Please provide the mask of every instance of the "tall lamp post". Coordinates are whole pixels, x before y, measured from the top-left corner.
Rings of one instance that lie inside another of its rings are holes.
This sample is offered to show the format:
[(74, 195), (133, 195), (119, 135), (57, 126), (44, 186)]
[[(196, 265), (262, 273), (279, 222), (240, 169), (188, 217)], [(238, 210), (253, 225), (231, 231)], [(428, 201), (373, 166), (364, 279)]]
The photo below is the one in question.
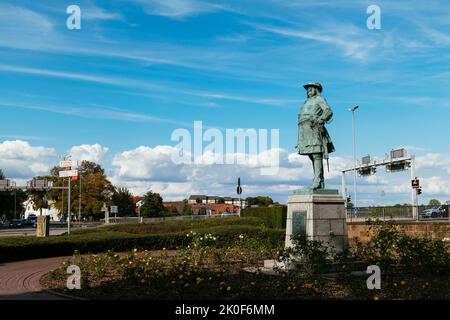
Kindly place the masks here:
[(82, 178), (81, 171), (79, 171), (79, 198), (78, 211), (78, 215), (79, 225), (81, 228), (81, 186), (82, 188), (81, 180)]
[(353, 142), (353, 150), (354, 170), (354, 207), (357, 208), (357, 194), (356, 177), (357, 173), (356, 172), (356, 145), (355, 126), (355, 110), (359, 108), (358, 104), (357, 106), (354, 107), (347, 110), (351, 112), (352, 112), (352, 122)]

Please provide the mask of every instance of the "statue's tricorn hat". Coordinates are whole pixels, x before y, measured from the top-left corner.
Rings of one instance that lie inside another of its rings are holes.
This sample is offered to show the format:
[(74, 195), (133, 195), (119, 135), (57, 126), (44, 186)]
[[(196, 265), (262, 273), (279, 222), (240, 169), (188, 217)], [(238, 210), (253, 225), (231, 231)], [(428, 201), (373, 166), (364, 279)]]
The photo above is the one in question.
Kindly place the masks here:
[(306, 90), (309, 87), (314, 87), (318, 89), (320, 93), (321, 91), (322, 93), (323, 88), (321, 84), (317, 82), (310, 82), (306, 84), (303, 86)]

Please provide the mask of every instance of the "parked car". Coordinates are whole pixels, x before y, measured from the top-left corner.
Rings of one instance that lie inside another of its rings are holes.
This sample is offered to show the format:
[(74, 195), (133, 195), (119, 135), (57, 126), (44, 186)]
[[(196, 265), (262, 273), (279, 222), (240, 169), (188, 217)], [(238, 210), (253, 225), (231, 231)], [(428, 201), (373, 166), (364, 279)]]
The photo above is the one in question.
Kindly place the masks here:
[(12, 219), (10, 222), (9, 227), (12, 228), (19, 228), (25, 226), (26, 221), (23, 219)]
[(25, 225), (29, 226), (33, 226), (31, 227), (35, 228), (37, 227), (37, 216), (35, 215), (29, 215), (26, 220)]
[(427, 209), (422, 212), (422, 217), (425, 218), (434, 218), (441, 217), (445, 216), (446, 212), (446, 210), (445, 206), (441, 205), (436, 205), (431, 208)]

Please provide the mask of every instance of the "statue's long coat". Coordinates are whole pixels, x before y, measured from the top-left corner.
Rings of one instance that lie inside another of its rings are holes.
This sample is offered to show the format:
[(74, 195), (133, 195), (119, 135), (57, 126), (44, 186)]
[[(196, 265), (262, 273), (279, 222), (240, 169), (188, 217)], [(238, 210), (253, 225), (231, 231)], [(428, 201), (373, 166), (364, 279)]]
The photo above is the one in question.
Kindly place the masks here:
[(326, 99), (319, 95), (306, 99), (300, 111), (298, 119), (298, 140), (297, 144), (298, 154), (305, 155), (316, 153), (322, 153), (324, 158), (328, 160), (328, 154), (335, 151), (332, 141), (324, 125), (313, 125), (314, 121), (322, 120), (323, 123), (329, 123), (332, 119), (333, 113), (326, 100)]

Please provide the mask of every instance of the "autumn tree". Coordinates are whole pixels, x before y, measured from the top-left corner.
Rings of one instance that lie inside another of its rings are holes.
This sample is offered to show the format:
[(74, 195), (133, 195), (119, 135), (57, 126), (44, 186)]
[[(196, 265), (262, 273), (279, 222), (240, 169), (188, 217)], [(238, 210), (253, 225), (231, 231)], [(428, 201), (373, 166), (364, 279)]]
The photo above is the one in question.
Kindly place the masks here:
[[(75, 181), (71, 181), (71, 213), (77, 215), (80, 207), (80, 183), (81, 185), (81, 212), (82, 216), (93, 216), (99, 218), (103, 216), (101, 209), (104, 203), (109, 206), (115, 190), (113, 186), (106, 176), (103, 168), (98, 164), (84, 160), (78, 168), (79, 174), (79, 178)], [(67, 190), (53, 190), (51, 193), (51, 199), (55, 202), (54, 206), (62, 213), (63, 205), (67, 208), (67, 200), (68, 194)], [(54, 187), (67, 187), (68, 183), (66, 178), (59, 178), (59, 172), (62, 168), (55, 167), (51, 169), (51, 174), (50, 178), (53, 182)]]

